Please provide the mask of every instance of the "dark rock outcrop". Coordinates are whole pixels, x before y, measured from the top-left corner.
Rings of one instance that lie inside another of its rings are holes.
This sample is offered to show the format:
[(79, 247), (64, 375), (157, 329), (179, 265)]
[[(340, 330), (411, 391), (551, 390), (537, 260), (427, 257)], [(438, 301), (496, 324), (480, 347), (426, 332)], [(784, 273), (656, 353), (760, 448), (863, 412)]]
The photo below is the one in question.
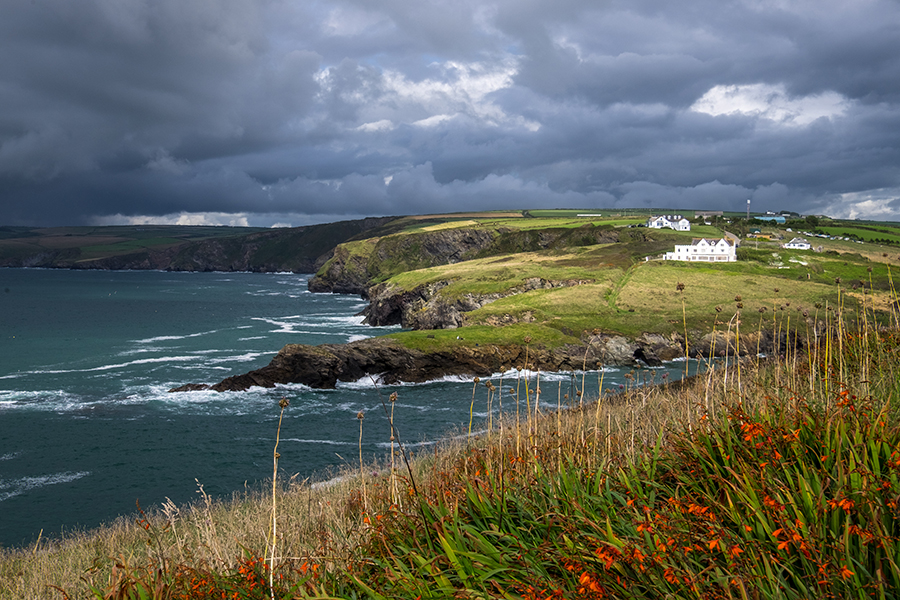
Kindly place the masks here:
[(300, 383), (315, 388), (334, 388), (338, 381), (356, 381), (368, 376), (378, 377), (384, 383), (423, 382), (449, 375), (485, 377), (508, 368), (524, 366), (545, 371), (575, 371), (583, 368), (594, 369), (599, 365), (621, 365), (637, 367), (660, 360), (661, 356), (677, 356), (684, 350), (675, 340), (665, 343), (653, 336), (640, 340), (629, 340), (623, 337), (595, 334), (586, 337), (583, 342), (550, 349), (539, 345), (529, 346), (521, 345), (471, 344), (463, 340), (456, 344), (430, 353), (408, 348), (389, 338), (372, 338), (346, 344), (306, 345), (286, 345), (267, 366), (242, 375), (233, 376), (207, 388), (197, 384), (188, 384), (170, 391), (189, 391), (195, 389), (212, 389), (218, 391), (242, 391), (254, 386), (273, 387), (277, 384)]

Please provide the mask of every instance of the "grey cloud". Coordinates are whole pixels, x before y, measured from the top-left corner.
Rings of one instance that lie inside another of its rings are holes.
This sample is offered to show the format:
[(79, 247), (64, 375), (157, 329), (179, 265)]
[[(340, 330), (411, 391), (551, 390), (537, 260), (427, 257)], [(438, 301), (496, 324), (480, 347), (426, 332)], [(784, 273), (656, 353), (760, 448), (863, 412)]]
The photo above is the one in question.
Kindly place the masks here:
[[(392, 0), (374, 5), (356, 0), (298, 3), (285, 0), (162, 0), (0, 1), (0, 223), (98, 222), (110, 215), (238, 214), (255, 223), (313, 222), (331, 217), (534, 206), (658, 206), (741, 209), (750, 197), (755, 209), (829, 210), (846, 202), (884, 218), (897, 208), (889, 195), (900, 187), (900, 52), (900, 5), (890, 0), (851, 5), (831, 0), (776, 3), (753, 0), (718, 2), (496, 0), (490, 3)], [(841, 113), (799, 124), (758, 113), (750, 105), (715, 115), (691, 111), (695, 102), (717, 86), (766, 85), (788, 103), (836, 92), (846, 100)]]

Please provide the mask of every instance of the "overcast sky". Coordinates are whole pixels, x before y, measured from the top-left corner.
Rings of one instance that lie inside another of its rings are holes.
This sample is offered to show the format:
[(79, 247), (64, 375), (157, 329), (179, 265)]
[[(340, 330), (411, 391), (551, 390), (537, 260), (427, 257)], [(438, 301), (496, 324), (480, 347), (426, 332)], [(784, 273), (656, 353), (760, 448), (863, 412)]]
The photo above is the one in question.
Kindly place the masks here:
[(658, 207), (737, 210), (786, 210), (851, 218), (900, 219), (900, 3), (894, 0), (81, 0), (0, 0), (0, 225), (162, 223), (255, 225), (297, 225), (370, 216), (534, 207)]

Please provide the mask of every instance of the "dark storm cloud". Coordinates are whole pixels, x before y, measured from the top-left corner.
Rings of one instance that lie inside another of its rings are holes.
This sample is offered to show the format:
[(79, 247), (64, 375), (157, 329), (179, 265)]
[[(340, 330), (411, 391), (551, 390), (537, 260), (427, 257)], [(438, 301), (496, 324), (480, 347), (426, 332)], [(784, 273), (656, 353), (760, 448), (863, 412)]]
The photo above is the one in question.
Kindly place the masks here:
[(3, 224), (148, 221), (295, 224), (367, 215), (542, 206), (653, 206), (743, 210), (749, 197), (755, 210), (791, 210), (896, 219), (900, 193), (900, 5), (890, 0), (856, 2), (771, 0), (665, 2), (661, 0), (593, 2), (582, 0), (413, 1), (296, 3), (285, 0), (34, 0), (29, 3), (0, 0), (0, 220)]

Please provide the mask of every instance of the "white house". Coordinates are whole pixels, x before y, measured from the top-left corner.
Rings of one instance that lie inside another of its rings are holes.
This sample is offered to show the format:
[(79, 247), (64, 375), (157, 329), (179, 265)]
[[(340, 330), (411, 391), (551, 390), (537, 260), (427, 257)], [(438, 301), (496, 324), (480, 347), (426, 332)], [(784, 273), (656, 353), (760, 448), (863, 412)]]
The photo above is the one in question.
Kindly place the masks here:
[(794, 238), (790, 241), (782, 246), (786, 249), (808, 250), (811, 249), (811, 244), (803, 238)]
[(691, 227), (689, 221), (680, 215), (662, 215), (648, 218), (646, 226), (649, 228), (661, 229), (662, 228), (670, 228), (679, 231), (690, 231)]
[(675, 245), (675, 252), (666, 252), (665, 260), (715, 262), (736, 262), (736, 248), (734, 244), (726, 239), (693, 238), (691, 245)]

